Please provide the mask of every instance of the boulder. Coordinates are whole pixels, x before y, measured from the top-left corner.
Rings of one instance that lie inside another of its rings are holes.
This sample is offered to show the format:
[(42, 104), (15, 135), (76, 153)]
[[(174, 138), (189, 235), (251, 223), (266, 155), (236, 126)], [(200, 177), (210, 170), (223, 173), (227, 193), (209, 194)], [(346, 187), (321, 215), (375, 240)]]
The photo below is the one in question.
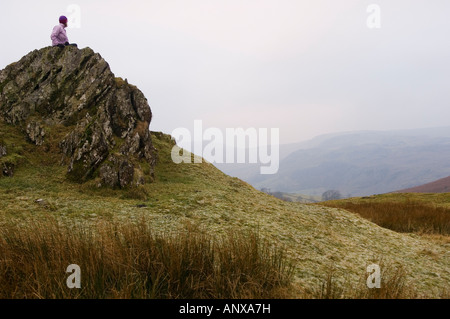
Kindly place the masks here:
[(5, 146), (1, 144), (0, 145), (0, 158), (2, 158), (2, 157), (7, 155), (7, 153), (6, 146)]
[(29, 122), (26, 128), (26, 132), (30, 141), (36, 145), (40, 146), (41, 145), (42, 145), (44, 141), (45, 133), (44, 129), (41, 124), (40, 124), (36, 122), (32, 121), (30, 122)]

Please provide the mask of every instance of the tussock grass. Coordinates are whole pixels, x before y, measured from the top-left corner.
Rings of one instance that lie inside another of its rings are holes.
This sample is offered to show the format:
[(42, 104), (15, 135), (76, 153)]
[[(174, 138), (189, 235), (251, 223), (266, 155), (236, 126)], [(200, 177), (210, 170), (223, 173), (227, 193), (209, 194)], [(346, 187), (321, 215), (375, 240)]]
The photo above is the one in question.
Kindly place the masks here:
[(320, 203), (329, 207), (342, 208), (358, 214), (363, 217), (377, 224), (382, 227), (390, 229), (398, 232), (407, 233), (433, 234), (442, 235), (450, 235), (450, 208), (415, 201), (395, 202), (375, 202), (367, 201), (353, 202), (352, 201), (335, 201)]
[[(174, 233), (159, 233), (150, 228), (145, 220), (134, 223), (97, 222), (93, 223), (81, 222), (71, 225), (49, 217), (24, 222), (8, 222), (0, 227), (0, 298), (65, 298), (171, 298), (195, 299), (210, 298), (285, 298), (291, 284), (293, 271), (286, 259), (282, 249), (270, 248), (257, 233), (232, 233), (216, 238), (203, 233), (194, 227), (186, 226), (185, 230)], [(81, 269), (81, 289), (69, 289), (65, 283), (69, 274), (64, 271), (71, 264), (78, 264)]]
[(420, 298), (417, 292), (407, 281), (407, 271), (402, 265), (398, 266), (391, 264), (387, 264), (382, 260), (376, 263), (380, 266), (381, 272), (381, 288), (368, 288), (367, 283), (368, 273), (363, 274), (360, 281), (356, 285), (351, 281), (344, 279), (342, 283), (339, 272), (335, 268), (331, 266), (326, 273), (321, 283), (320, 289), (310, 296), (311, 298), (326, 299), (411, 299)]

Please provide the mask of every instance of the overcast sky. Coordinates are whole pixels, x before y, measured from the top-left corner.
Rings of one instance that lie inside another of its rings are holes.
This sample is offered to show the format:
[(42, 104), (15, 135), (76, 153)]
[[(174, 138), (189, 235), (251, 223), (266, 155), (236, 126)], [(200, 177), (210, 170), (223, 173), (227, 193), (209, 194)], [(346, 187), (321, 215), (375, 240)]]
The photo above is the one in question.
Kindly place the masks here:
[[(115, 74), (138, 86), (148, 98), (154, 116), (150, 129), (169, 133), (179, 127), (193, 128), (194, 119), (203, 120), (204, 127), (233, 128), (280, 128), (281, 144), (302, 141), (324, 133), (369, 129), (378, 130), (417, 128), (450, 125), (450, 0), (225, 0), (67, 1), (57, 0), (47, 1), (1, 0), (0, 19), (0, 70), (34, 49), (51, 45), (50, 34), (62, 13), (70, 17), (69, 4), (76, 4), (81, 10), (81, 28), (67, 29), (69, 39), (81, 47), (90, 47), (104, 57)], [(367, 25), (369, 4), (377, 4), (381, 9), (381, 29), (370, 29)]]

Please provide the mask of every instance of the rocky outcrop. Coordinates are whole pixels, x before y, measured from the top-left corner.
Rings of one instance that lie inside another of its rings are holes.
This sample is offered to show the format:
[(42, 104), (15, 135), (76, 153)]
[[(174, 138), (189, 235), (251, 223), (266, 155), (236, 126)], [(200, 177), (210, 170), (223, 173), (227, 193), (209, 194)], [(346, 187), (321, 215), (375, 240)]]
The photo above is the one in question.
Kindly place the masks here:
[(28, 123), (27, 127), (26, 128), (26, 132), (30, 141), (35, 144), (39, 146), (43, 144), (45, 135), (45, 132), (41, 124), (31, 121), (33, 122)]
[(56, 47), (50, 47), (39, 50), (35, 50), (24, 57), (18, 62), (10, 65), (0, 72), (0, 119), (9, 124), (20, 126), (30, 142), (38, 146), (43, 146), (54, 128), (67, 133), (57, 142), (61, 153), (61, 162), (68, 167), (67, 173), (70, 180), (84, 182), (96, 177), (105, 185), (113, 187), (125, 187), (152, 181), (156, 159), (156, 152), (152, 143), (149, 128), (152, 116), (147, 100), (141, 91), (126, 81), (115, 77), (106, 61), (97, 53), (88, 48), (80, 50), (75, 47), (67, 47), (63, 49)]
[(0, 158), (2, 158), (2, 157), (7, 155), (7, 151), (6, 146), (5, 146), (1, 144), (0, 145)]
[[(124, 188), (130, 185), (130, 181), (132, 181), (135, 173), (135, 169), (134, 165), (125, 158), (119, 158), (112, 156), (107, 164), (103, 165), (100, 169), (100, 175), (102, 179), (103, 184), (112, 187), (120, 187)], [(144, 180), (140, 178), (137, 178), (136, 183), (138, 185), (144, 183)]]

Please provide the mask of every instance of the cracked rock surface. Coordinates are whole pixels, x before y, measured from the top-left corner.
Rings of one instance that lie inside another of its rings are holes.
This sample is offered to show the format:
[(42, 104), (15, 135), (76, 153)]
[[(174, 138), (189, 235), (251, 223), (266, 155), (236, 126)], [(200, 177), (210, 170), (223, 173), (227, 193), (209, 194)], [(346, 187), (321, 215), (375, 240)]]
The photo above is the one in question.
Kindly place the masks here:
[[(67, 165), (68, 179), (79, 182), (85, 182), (95, 177), (99, 177), (103, 184), (112, 187), (125, 187), (152, 181), (156, 162), (156, 151), (152, 143), (149, 127), (152, 118), (152, 114), (147, 100), (140, 90), (126, 81), (115, 77), (108, 64), (100, 55), (89, 48), (81, 49), (74, 47), (67, 47), (63, 49), (56, 47), (47, 47), (29, 53), (19, 61), (8, 66), (0, 72), (0, 120), (10, 125), (19, 126), (30, 143), (40, 146), (45, 144), (53, 127), (63, 128), (65, 134), (58, 142), (63, 164)], [(147, 174), (143, 174), (144, 167)], [(0, 146), (0, 155), (3, 150)]]

